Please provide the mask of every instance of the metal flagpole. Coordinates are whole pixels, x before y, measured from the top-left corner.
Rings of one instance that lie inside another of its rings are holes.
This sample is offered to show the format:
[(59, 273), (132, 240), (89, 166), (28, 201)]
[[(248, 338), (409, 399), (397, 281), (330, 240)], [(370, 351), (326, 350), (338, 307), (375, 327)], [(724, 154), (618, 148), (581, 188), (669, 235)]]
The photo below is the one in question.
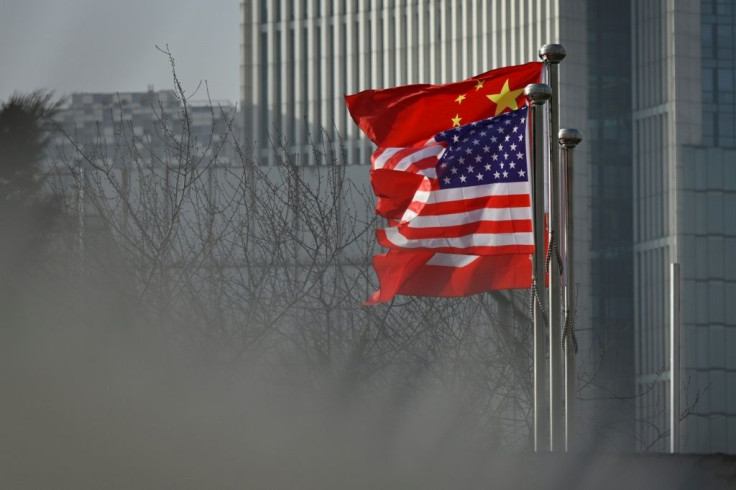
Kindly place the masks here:
[(671, 263), (670, 277), (671, 281), (670, 288), (670, 318), (671, 326), (669, 351), (670, 357), (670, 452), (678, 454), (680, 447), (680, 357), (680, 268), (679, 263)]
[(548, 174), (549, 216), (548, 220), (549, 234), (549, 251), (551, 259), (548, 263), (549, 269), (549, 326), (550, 332), (549, 347), (550, 445), (552, 451), (564, 450), (564, 439), (563, 376), (561, 306), (561, 259), (558, 254), (560, 234), (560, 176), (557, 144), (554, 140), (559, 131), (559, 100), (560, 96), (559, 77), (559, 64), (564, 58), (566, 54), (565, 48), (558, 44), (546, 44), (539, 49), (539, 55), (544, 61), (552, 94), (549, 110), (550, 117), (549, 126), (549, 169)]
[(574, 238), (573, 211), (573, 150), (582, 139), (581, 133), (575, 129), (561, 129), (558, 134), (559, 139), (562, 169), (564, 175), (563, 186), (565, 226), (562, 241), (565, 253), (564, 288), (564, 309), (567, 331), (564, 339), (565, 355), (565, 384), (564, 388), (565, 412), (565, 451), (574, 450), (572, 431), (571, 427), (575, 416), (575, 356), (576, 346), (573, 332), (574, 312), (574, 291), (575, 286), (573, 236)]
[(544, 285), (544, 159), (544, 132), (543, 105), (552, 95), (550, 87), (545, 84), (529, 84), (524, 90), (531, 103), (531, 112), (533, 139), (531, 148), (533, 157), (532, 162), (533, 167), (530, 173), (532, 178), (531, 197), (533, 213), (533, 229), (535, 248), (533, 259), (532, 299), (533, 303), (534, 366), (534, 451), (545, 451), (549, 449), (549, 422), (545, 388), (546, 372), (545, 367), (546, 337), (545, 320), (542, 306)]

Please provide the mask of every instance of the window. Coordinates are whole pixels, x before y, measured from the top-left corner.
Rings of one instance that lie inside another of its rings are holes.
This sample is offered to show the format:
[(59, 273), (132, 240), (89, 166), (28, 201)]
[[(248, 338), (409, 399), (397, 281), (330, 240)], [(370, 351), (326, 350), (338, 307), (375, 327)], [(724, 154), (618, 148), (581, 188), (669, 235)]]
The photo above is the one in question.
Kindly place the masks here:
[(736, 143), (736, 130), (734, 120), (736, 113), (736, 88), (734, 84), (734, 71), (736, 67), (736, 37), (734, 33), (736, 22), (736, 14), (732, 2), (720, 0), (704, 0), (701, 5), (701, 42), (702, 66), (701, 79), (703, 103), (703, 144), (711, 146), (733, 147)]

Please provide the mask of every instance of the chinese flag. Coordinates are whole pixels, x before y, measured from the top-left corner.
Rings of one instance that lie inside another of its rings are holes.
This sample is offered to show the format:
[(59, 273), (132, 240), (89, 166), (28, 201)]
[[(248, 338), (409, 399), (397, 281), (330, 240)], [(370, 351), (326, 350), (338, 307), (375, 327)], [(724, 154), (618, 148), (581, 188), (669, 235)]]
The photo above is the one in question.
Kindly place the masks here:
[(403, 147), (422, 142), (445, 130), (497, 115), (520, 107), (527, 102), (522, 90), (530, 83), (539, 83), (543, 64), (539, 61), (522, 65), (506, 67), (490, 71), (462, 81), (440, 85), (416, 84), (384, 89), (368, 90), (345, 97), (349, 112), (360, 129), (379, 147)]

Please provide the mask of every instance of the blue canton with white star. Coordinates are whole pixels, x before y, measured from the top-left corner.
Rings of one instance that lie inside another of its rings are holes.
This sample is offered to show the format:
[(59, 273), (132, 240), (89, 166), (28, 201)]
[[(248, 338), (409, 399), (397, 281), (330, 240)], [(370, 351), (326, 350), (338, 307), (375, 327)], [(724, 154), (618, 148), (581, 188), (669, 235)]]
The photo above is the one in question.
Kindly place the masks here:
[(479, 185), (528, 181), (527, 154), (526, 150), (527, 106), (521, 109), (445, 131), (435, 136), (435, 141), (446, 142), (447, 146), (437, 164), (437, 177), (441, 189), (458, 188)]

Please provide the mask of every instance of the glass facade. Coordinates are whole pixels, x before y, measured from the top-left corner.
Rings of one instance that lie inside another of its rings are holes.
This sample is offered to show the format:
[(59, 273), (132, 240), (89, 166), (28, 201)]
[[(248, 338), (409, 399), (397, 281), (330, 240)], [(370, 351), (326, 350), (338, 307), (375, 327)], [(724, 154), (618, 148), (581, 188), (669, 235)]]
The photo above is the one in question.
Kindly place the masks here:
[(693, 411), (699, 416), (685, 419), (683, 451), (736, 453), (736, 377), (736, 307), (733, 300), (736, 294), (736, 245), (736, 217), (733, 212), (736, 205), (736, 10), (733, 0), (700, 0), (700, 62), (702, 89), (702, 141), (684, 149), (681, 201), (683, 216), (679, 228), (683, 268), (684, 316), (683, 364), (685, 378), (691, 381), (689, 392), (684, 394), (686, 403), (691, 403), (697, 392), (699, 397)]
[(591, 322), (601, 364), (599, 382), (606, 387), (606, 393), (599, 394), (601, 399), (610, 400), (595, 409), (600, 418), (598, 425), (621, 434), (613, 443), (619, 448), (630, 448), (630, 435), (633, 431), (634, 403), (611, 400), (611, 396), (629, 399), (634, 389), (633, 332), (633, 263), (632, 258), (633, 230), (631, 114), (631, 65), (623, 54), (631, 51), (631, 10), (628, 2), (588, 2), (589, 99), (587, 144), (590, 150), (591, 194)]
[(736, 146), (736, 125), (734, 119), (736, 115), (736, 88), (735, 84), (736, 62), (736, 7), (732, 0), (703, 0), (701, 5), (702, 19), (701, 37), (702, 43), (702, 79), (703, 101), (703, 144), (707, 146), (730, 147)]

